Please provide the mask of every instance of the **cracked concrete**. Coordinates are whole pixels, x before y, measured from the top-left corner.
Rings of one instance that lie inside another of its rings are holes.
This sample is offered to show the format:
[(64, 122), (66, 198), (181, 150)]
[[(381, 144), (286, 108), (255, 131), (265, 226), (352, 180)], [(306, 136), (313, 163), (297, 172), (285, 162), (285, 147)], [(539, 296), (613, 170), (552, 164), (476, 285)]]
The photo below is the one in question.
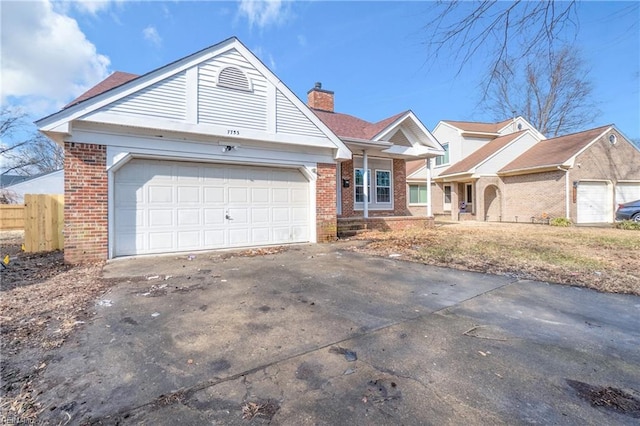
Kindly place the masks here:
[[(332, 425), (337, 424), (455, 424), (466, 423), (515, 424), (633, 424), (637, 417), (590, 406), (567, 384), (566, 379), (623, 389), (637, 397), (640, 393), (640, 297), (600, 294), (588, 290), (427, 266), (395, 259), (373, 258), (350, 251), (348, 244), (294, 246), (275, 254), (251, 257), (227, 253), (197, 254), (193, 261), (184, 256), (136, 258), (111, 262), (103, 273), (116, 283), (104, 298), (112, 302), (95, 305), (95, 316), (60, 349), (38, 386), (41, 401), (48, 406), (45, 419), (54, 425), (71, 417), (71, 424), (247, 424), (242, 411), (244, 403), (269, 403), (276, 412), (252, 418), (252, 424)], [(356, 351), (358, 360), (350, 362), (341, 354), (330, 351), (334, 345)]]

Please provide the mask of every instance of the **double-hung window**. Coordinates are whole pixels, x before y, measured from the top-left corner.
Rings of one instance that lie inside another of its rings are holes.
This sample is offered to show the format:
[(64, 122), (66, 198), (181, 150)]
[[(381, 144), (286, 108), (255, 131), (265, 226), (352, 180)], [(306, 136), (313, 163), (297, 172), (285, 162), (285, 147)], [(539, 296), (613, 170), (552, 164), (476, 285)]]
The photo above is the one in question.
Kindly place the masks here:
[(376, 203), (391, 203), (391, 172), (388, 170), (376, 170)]
[[(361, 204), (364, 200), (364, 169), (360, 168), (355, 168), (355, 201)], [(372, 201), (371, 200), (371, 190), (370, 186), (371, 180), (371, 172), (369, 168), (368, 170), (367, 176), (368, 202)]]

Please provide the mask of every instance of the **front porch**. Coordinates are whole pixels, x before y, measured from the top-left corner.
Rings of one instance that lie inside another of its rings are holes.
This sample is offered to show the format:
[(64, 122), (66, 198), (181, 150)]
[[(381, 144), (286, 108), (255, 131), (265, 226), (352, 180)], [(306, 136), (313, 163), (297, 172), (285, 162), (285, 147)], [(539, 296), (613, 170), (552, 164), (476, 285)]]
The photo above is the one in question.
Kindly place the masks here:
[(347, 238), (369, 230), (389, 231), (409, 229), (410, 228), (431, 228), (435, 227), (435, 219), (432, 217), (406, 216), (387, 216), (383, 217), (371, 217), (367, 218), (361, 217), (339, 217), (337, 220), (337, 232), (338, 238)]

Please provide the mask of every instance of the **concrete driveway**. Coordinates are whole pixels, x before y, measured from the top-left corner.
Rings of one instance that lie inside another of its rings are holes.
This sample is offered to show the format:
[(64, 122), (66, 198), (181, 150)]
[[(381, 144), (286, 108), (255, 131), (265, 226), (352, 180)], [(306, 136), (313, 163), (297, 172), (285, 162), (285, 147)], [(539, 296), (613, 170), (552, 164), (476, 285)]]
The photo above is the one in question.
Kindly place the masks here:
[(103, 275), (114, 281), (114, 287), (95, 304), (95, 315), (51, 359), (40, 387), (39, 400), (50, 406), (45, 415), (51, 423), (92, 424), (202, 425), (207, 424), (365, 425), (392, 424), (638, 424), (640, 412), (640, 297), (600, 294), (589, 290), (427, 266), (390, 258), (376, 258), (352, 252), (348, 243), (333, 244), (293, 246), (282, 251), (252, 256), (251, 252), (198, 254), (191, 260), (184, 256), (125, 259), (107, 264)]

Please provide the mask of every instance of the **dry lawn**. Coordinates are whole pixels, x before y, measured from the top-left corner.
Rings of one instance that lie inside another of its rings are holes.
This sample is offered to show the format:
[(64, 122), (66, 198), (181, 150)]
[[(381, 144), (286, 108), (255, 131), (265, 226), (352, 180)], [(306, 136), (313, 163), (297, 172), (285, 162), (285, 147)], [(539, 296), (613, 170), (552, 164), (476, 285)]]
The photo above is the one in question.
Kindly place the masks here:
[(544, 225), (468, 222), (438, 224), (435, 229), (418, 229), (390, 232), (370, 231), (355, 237), (369, 242), (358, 251), (384, 256), (399, 254), (406, 259), (423, 263), (460, 269), (515, 276), (519, 278), (588, 287), (604, 292), (640, 295), (640, 232), (607, 228), (595, 228), (575, 227), (563, 228)]

